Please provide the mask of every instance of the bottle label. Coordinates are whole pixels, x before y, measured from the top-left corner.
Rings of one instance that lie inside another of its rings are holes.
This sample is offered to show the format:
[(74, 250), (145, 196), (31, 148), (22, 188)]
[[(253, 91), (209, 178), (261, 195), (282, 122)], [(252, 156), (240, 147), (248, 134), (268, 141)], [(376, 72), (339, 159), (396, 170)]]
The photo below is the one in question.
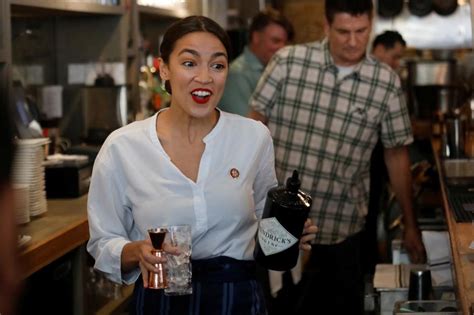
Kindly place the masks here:
[(299, 240), (286, 230), (275, 217), (269, 217), (261, 220), (259, 224), (258, 235), (259, 244), (265, 256), (272, 255), (283, 251), (289, 248), (295, 244)]

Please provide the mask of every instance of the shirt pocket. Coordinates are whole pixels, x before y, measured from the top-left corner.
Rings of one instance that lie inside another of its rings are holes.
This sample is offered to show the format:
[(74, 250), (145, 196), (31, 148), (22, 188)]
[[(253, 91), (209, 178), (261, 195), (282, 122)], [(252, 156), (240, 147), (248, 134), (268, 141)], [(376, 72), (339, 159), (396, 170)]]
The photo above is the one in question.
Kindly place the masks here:
[(380, 110), (376, 108), (368, 106), (355, 105), (350, 108), (349, 114), (349, 121), (352, 123), (358, 124), (362, 127), (368, 128), (375, 129), (379, 128), (381, 122), (381, 118), (382, 114)]

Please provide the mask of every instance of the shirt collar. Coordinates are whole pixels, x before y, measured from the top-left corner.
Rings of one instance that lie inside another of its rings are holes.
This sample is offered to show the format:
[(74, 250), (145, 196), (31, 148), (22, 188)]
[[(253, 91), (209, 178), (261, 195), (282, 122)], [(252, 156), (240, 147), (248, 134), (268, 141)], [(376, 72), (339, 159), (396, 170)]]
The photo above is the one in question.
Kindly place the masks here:
[(259, 70), (263, 70), (264, 66), (257, 57), (249, 48), (248, 46), (245, 46), (243, 51), (244, 57), (247, 61), (250, 66), (255, 69)]
[[(373, 78), (373, 66), (375, 65), (376, 61), (372, 55), (366, 50), (365, 56), (360, 63), (355, 66), (353, 74), (356, 78), (363, 80), (371, 81)], [(320, 62), (325, 70), (332, 69), (334, 72), (337, 67), (335, 64), (332, 56), (329, 49), (329, 42), (327, 37), (322, 42), (323, 60)]]

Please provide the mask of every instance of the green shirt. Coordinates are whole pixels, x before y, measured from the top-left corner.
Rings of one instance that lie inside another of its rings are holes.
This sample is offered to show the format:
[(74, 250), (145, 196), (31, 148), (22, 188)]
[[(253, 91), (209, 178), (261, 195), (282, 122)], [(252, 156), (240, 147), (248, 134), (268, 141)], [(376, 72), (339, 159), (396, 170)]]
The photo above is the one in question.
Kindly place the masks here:
[(379, 137), (386, 148), (407, 145), (413, 141), (409, 116), (398, 76), (387, 66), (367, 55), (360, 63), (354, 67), (354, 71), (340, 78), (326, 41), (283, 48), (275, 54), (265, 70), (250, 101), (251, 107), (268, 118), (268, 126), (273, 136), (275, 151), (277, 177), (281, 184), (296, 169), (300, 171), (302, 184), (301, 189), (309, 193), (314, 198), (310, 215), (319, 229), (315, 243), (330, 244), (339, 243), (363, 228), (367, 211), (370, 178), (369, 173), (371, 153)]
[(242, 54), (240, 55), (231, 63), (224, 93), (220, 103), (219, 108), (228, 112), (238, 114), (246, 117), (250, 108), (248, 104), (250, 98), (265, 67), (250, 50), (246, 45)]

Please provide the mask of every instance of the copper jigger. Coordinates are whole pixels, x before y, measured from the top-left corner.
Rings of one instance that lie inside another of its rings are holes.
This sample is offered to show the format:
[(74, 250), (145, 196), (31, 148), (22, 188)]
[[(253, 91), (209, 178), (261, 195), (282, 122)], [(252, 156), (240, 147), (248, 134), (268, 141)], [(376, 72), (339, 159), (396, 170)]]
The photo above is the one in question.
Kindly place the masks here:
[[(163, 289), (168, 286), (165, 265), (161, 263), (158, 263), (154, 265), (159, 271), (157, 273), (153, 272), (149, 272), (148, 284), (148, 288), (153, 289)], [(155, 228), (153, 229), (149, 229), (148, 232), (154, 248), (151, 253), (157, 257), (164, 257), (163, 245), (167, 231), (167, 229), (163, 228)]]

